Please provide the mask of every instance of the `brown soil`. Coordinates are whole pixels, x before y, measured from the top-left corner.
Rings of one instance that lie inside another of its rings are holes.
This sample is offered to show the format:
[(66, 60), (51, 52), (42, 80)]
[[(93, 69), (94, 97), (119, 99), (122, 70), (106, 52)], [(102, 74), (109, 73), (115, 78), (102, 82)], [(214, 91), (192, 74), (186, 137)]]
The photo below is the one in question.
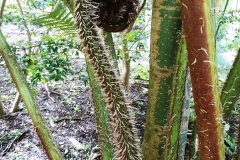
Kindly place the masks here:
[[(43, 116), (49, 125), (50, 130), (61, 152), (65, 159), (79, 159), (83, 160), (88, 159), (99, 159), (100, 151), (98, 145), (98, 140), (92, 100), (89, 85), (85, 86), (83, 82), (79, 80), (77, 75), (70, 75), (64, 82), (56, 81), (47, 84), (50, 97), (48, 95), (47, 91), (42, 84), (38, 84), (35, 88), (37, 92), (36, 98)], [(7, 114), (1, 117), (0, 118), (0, 159), (4, 160), (17, 159), (36, 159), (40, 160), (47, 159), (40, 142), (34, 129), (26, 108), (23, 102), (21, 100), (19, 107), (19, 111), (15, 113), (9, 113), (9, 111), (16, 95), (16, 90), (8, 72), (4, 65), (0, 65), (0, 82), (2, 97), (4, 108)], [(139, 136), (142, 141), (143, 135), (143, 125), (145, 122), (145, 110), (147, 103), (147, 95), (142, 92), (142, 87), (133, 84), (130, 88), (132, 104), (136, 109), (135, 116), (136, 114), (136, 126), (139, 130)], [(83, 59), (78, 59), (73, 62), (75, 69), (84, 69), (84, 63)]]

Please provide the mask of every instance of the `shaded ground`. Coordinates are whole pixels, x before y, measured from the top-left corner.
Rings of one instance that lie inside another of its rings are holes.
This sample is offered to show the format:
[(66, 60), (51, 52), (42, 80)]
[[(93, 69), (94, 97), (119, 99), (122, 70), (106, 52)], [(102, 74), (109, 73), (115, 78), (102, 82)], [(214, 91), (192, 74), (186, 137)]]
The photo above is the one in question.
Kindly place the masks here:
[[(43, 116), (47, 122), (52, 133), (65, 159), (79, 159), (83, 160), (88, 159), (100, 159), (100, 154), (98, 144), (98, 139), (96, 131), (96, 125), (94, 115), (93, 104), (91, 96), (91, 90), (88, 84), (86, 87), (83, 82), (78, 79), (79, 75), (69, 75), (64, 82), (59, 81), (55, 81), (47, 84), (48, 88), (45, 88), (44, 84), (38, 84), (35, 88), (37, 92), (36, 98)], [(47, 158), (43, 150), (37, 135), (34, 129), (26, 108), (23, 102), (21, 100), (19, 107), (19, 111), (15, 113), (9, 113), (9, 111), (16, 95), (16, 90), (8, 72), (5, 67), (4, 63), (0, 60), (0, 87), (3, 104), (7, 115), (0, 117), (0, 160), (21, 159), (35, 160), (36, 159), (42, 160)], [(143, 87), (139, 86), (133, 84), (130, 89), (132, 102), (132, 106), (136, 108), (135, 114), (137, 123), (136, 125), (139, 130), (139, 136), (142, 141), (143, 135), (143, 125), (145, 121), (145, 111), (147, 103), (147, 95), (143, 93)], [(25, 41), (27, 38), (26, 31), (20, 29), (15, 25), (1, 25), (2, 32), (9, 37), (7, 40), (9, 44), (14, 44), (19, 41)], [(81, 57), (72, 61), (72, 66), (74, 71), (85, 70), (85, 63), (82, 55)], [(45, 31), (35, 26), (30, 26), (30, 28), (37, 31), (37, 37), (33, 36), (33, 41), (38, 41), (41, 39), (40, 35)]]
[[(41, 111), (45, 119), (48, 123), (51, 131), (65, 159), (100, 159), (100, 154), (98, 146), (98, 139), (96, 131), (96, 125), (94, 117), (93, 103), (91, 97), (91, 91), (88, 85), (86, 87), (82, 81), (78, 79), (77, 75), (67, 77), (69, 78), (63, 82), (55, 82), (48, 84), (49, 98), (48, 93), (43, 84), (39, 84), (36, 88), (37, 92), (36, 99), (39, 105)], [(9, 74), (3, 64), (0, 67), (0, 84), (4, 107), (8, 114), (4, 116), (0, 117), (0, 159), (4, 160), (13, 159), (37, 159), (42, 160), (47, 158), (43, 151), (39, 140), (34, 130), (31, 120), (22, 101), (20, 104), (20, 110), (15, 113), (9, 113), (9, 111), (16, 95), (16, 90), (12, 82)], [(132, 104), (136, 109), (135, 113), (137, 122), (136, 126), (140, 130), (139, 135), (142, 141), (143, 133), (143, 125), (145, 121), (144, 115), (147, 102), (147, 95), (142, 92), (142, 86), (131, 85), (131, 92)], [(82, 58), (73, 62), (75, 69), (78, 68), (84, 69), (84, 63)]]

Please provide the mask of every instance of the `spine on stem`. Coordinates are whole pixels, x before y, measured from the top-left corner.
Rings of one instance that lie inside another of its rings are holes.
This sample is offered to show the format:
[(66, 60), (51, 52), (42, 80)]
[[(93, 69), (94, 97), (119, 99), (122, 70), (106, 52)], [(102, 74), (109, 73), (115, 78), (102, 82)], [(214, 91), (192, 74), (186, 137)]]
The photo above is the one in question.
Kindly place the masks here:
[(91, 0), (76, 0), (75, 7), (75, 18), (76, 24), (80, 38), (84, 53), (87, 59), (91, 64), (95, 75), (100, 83), (104, 97), (105, 102), (109, 113), (112, 132), (111, 136), (114, 143), (115, 149), (115, 155), (114, 159), (127, 160), (140, 160), (141, 158), (139, 148), (140, 144), (136, 135), (136, 130), (134, 126), (134, 118), (131, 107), (127, 99), (127, 94), (125, 93), (123, 85), (120, 83), (118, 75), (112, 63), (112, 61), (109, 57), (110, 52), (104, 43), (102, 32), (102, 30), (97, 26), (97, 22), (95, 20), (99, 18), (98, 12), (98, 8), (100, 4)]

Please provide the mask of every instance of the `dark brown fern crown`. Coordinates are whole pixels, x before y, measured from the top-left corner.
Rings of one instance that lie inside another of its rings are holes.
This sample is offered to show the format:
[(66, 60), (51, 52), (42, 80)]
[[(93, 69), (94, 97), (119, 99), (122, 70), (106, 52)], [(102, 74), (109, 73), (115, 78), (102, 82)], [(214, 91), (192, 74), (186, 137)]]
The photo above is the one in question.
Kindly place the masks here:
[(98, 6), (95, 13), (98, 15), (94, 18), (92, 20), (96, 22), (97, 26), (108, 32), (117, 32), (125, 30), (127, 28), (133, 24), (137, 16), (138, 12), (139, 3), (138, 0), (93, 0), (93, 4), (98, 4)]

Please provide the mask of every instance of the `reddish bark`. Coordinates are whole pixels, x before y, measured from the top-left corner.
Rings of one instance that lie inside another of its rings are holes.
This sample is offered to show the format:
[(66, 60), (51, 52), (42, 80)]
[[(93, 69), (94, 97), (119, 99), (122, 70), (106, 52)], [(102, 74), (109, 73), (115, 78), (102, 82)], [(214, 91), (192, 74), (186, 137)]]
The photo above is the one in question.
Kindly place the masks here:
[(215, 160), (220, 160), (224, 159), (224, 153), (222, 133), (222, 113), (218, 89), (218, 82), (216, 66), (215, 44), (213, 24), (211, 15), (212, 11), (210, 5), (210, 1), (198, 0), (181, 0), (182, 20), (183, 20), (185, 36), (187, 45), (188, 57), (188, 61), (190, 69), (195, 106), (196, 120), (198, 129), (200, 156), (202, 160), (214, 159)]

